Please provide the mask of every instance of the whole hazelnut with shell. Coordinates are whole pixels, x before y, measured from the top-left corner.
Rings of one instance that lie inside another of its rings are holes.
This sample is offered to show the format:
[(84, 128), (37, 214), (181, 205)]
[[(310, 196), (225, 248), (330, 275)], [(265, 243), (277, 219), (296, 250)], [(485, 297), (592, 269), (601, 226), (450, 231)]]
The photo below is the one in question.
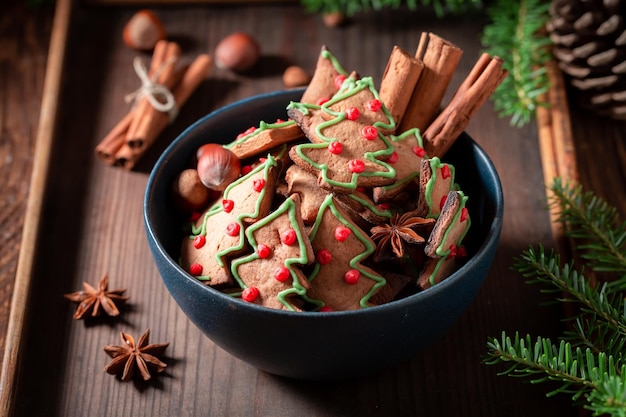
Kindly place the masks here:
[(304, 86), (310, 83), (311, 77), (304, 69), (296, 65), (292, 65), (285, 70), (283, 74), (283, 83), (285, 87), (290, 88)]
[(220, 68), (239, 72), (244, 71), (250, 68), (259, 60), (260, 54), (260, 47), (258, 43), (250, 34), (243, 32), (235, 32), (222, 39), (217, 45), (214, 53), (216, 66)]
[(233, 152), (219, 144), (214, 143), (211, 143), (200, 146), (196, 152), (197, 160), (197, 170), (200, 180), (204, 186), (210, 189), (218, 191), (222, 191), (239, 176), (241, 169), (241, 164), (239, 159)]
[(145, 9), (136, 12), (126, 24), (123, 31), (123, 39), (126, 45), (137, 50), (152, 50), (157, 42), (166, 38), (166, 32), (163, 23), (151, 10)]
[(204, 186), (200, 180), (198, 173), (195, 169), (190, 168), (182, 171), (176, 178), (172, 185), (173, 199), (178, 209), (184, 212), (192, 212), (203, 209), (208, 203), (212, 195), (211, 190)]

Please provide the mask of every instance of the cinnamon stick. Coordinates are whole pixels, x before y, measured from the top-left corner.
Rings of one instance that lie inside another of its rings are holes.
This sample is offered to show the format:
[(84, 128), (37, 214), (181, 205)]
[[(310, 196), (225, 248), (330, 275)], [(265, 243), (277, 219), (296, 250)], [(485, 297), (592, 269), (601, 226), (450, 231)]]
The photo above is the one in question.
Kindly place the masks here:
[(117, 124), (100, 142), (96, 147), (95, 151), (97, 156), (109, 164), (114, 164), (115, 156), (124, 143), (127, 132), (133, 120), (135, 114), (134, 110), (130, 110)]
[(387, 65), (382, 78), (379, 94), (381, 100), (387, 107), (397, 125), (399, 126), (411, 99), (412, 93), (417, 83), (424, 66), (423, 62), (412, 57), (408, 53), (395, 45), (389, 57)]
[(440, 157), (444, 155), (456, 139), (465, 129), (473, 116), (509, 73), (502, 68), (503, 60), (498, 57), (491, 57), (488, 53), (483, 53), (478, 60), (447, 106), (427, 128), (422, 135), (426, 152), (431, 157), (436, 156)]
[(432, 33), (422, 33), (416, 52), (415, 57), (423, 62), (423, 69), (416, 84), (406, 111), (398, 128), (398, 132), (403, 132), (411, 128), (417, 127), (422, 131), (432, 122), (438, 112), (443, 98), (458, 64), (463, 52), (460, 48), (446, 40)]
[[(150, 68), (150, 78), (159, 70), (163, 69), (157, 78), (156, 83), (162, 85), (169, 90), (172, 90), (178, 80), (176, 76), (176, 64), (181, 55), (181, 51), (180, 47), (177, 43), (173, 42), (162, 41), (154, 48), (159, 47), (158, 53), (154, 53)], [(135, 139), (145, 136), (145, 132), (149, 130), (154, 118), (158, 117), (161, 112), (153, 107), (146, 97), (142, 97), (137, 105), (136, 116), (128, 131), (126, 139), (127, 144), (132, 148), (143, 146), (142, 141)]]
[[(138, 132), (143, 136), (131, 138), (127, 136), (125, 142), (118, 151), (115, 156), (114, 165), (123, 167), (127, 169), (132, 169), (145, 152), (154, 142), (159, 135), (171, 121), (168, 114), (161, 112), (157, 112), (152, 115), (150, 124), (146, 125), (144, 130)], [(201, 54), (196, 58), (185, 72), (180, 82), (173, 92), (175, 102), (177, 107), (181, 108), (197, 88), (206, 78), (209, 74), (212, 66), (212, 58), (206, 54)], [(129, 143), (135, 140), (141, 141), (141, 146), (130, 146)]]

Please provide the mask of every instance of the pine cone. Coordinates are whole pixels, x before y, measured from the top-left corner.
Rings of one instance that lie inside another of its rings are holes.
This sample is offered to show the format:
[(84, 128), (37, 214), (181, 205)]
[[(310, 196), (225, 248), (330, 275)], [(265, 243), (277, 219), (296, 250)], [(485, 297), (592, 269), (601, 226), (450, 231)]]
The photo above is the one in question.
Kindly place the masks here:
[(626, 119), (626, 0), (552, 0), (547, 28), (553, 43), (553, 53), (571, 86), (575, 90), (579, 105), (601, 115), (605, 115), (615, 119)]

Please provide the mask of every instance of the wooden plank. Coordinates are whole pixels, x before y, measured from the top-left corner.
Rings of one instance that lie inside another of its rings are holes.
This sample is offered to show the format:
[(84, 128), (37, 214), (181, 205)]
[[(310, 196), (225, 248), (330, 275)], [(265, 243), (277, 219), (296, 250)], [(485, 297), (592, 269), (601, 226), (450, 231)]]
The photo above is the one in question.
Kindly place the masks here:
[[(537, 110), (537, 122), (538, 126), (540, 151), (545, 185), (548, 197), (551, 197), (548, 188), (555, 178), (559, 177), (565, 182), (578, 182), (579, 178), (576, 149), (571, 126), (569, 107), (564, 77), (556, 62), (552, 60), (546, 64), (550, 85), (550, 89), (544, 98), (547, 106), (540, 106)], [(552, 233), (555, 244), (560, 253), (572, 255), (571, 241), (565, 236), (564, 225), (556, 220), (557, 214), (553, 208), (550, 213)]]
[(22, 235), (22, 240), (15, 280), (1, 372), (0, 373), (0, 414), (8, 415), (13, 407), (16, 383), (22, 364), (22, 337), (26, 324), (27, 312), (33, 280), (33, 268), (36, 257), (37, 240), (41, 231), (42, 206), (45, 195), (47, 177), (49, 172), (59, 111), (59, 99), (62, 83), (65, 56), (71, 11), (71, 0), (57, 0), (53, 30), (52, 30), (40, 116), (39, 126), (37, 132), (34, 161)]

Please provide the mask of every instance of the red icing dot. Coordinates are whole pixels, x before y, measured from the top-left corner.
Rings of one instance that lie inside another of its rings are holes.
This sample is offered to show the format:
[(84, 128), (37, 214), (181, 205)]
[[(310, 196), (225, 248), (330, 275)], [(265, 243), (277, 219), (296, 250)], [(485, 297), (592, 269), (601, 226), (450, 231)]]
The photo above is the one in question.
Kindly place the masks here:
[(330, 152), (337, 155), (341, 153), (343, 150), (343, 145), (339, 142), (336, 141), (329, 143), (328, 148), (329, 152)]
[(373, 126), (364, 126), (361, 131), (361, 136), (366, 139), (369, 140), (373, 140), (377, 138), (378, 137), (378, 133), (377, 129)]
[(419, 157), (424, 157), (426, 154), (425, 149), (419, 146), (414, 146), (412, 150), (415, 155)]
[(356, 107), (349, 107), (345, 109), (346, 118), (349, 120), (354, 121), (358, 119), (360, 115), (360, 110)]
[(281, 282), (284, 282), (288, 280), (291, 275), (289, 269), (283, 265), (277, 267), (274, 271), (273, 275), (275, 279)]
[(321, 106), (325, 103), (329, 101), (331, 99), (328, 97), (322, 97), (318, 99), (316, 103), (317, 105)]
[(456, 258), (459, 259), (464, 258), (468, 256), (466, 248), (463, 246), (458, 246), (457, 249)]
[(467, 220), (469, 216), (468, 208), (464, 207), (463, 206), (460, 217), (460, 221), (463, 222)]
[(399, 156), (397, 152), (395, 150), (390, 157), (387, 162), (392, 164), (397, 162), (399, 158)]
[(450, 251), (447, 257), (447, 259), (449, 259), (455, 257), (457, 253), (457, 249), (456, 245), (452, 244), (449, 248)]
[(446, 179), (450, 177), (451, 175), (451, 171), (449, 165), (446, 164), (442, 166), (441, 170), (441, 174), (444, 179)]
[(440, 209), (444, 209), (443, 208), (445, 204), (447, 199), (447, 195), (445, 195), (441, 198), (440, 205)]
[(326, 265), (332, 261), (332, 255), (330, 251), (326, 249), (322, 249), (317, 253), (316, 258), (318, 262), (322, 265)]
[(272, 249), (267, 245), (262, 243), (258, 245), (257, 249), (257, 253), (259, 257), (263, 259), (268, 257), (272, 254)]
[(275, 123), (278, 124), (286, 122), (282, 119), (278, 118), (277, 118)]
[(347, 76), (339, 74), (341, 75), (337, 75), (334, 80), (334, 85), (336, 89), (340, 89), (346, 79), (346, 77)]
[(190, 274), (194, 276), (198, 276), (202, 274), (203, 268), (203, 267), (201, 264), (195, 263), (191, 265), (189, 270)]
[(356, 159), (354, 160), (350, 160), (348, 164), (349, 171), (353, 173), (360, 173), (364, 171), (365, 169), (365, 163), (361, 160)]
[(228, 213), (231, 212), (234, 207), (234, 201), (228, 199), (224, 199), (223, 201), (222, 199), (222, 204), (224, 211)]
[(193, 246), (197, 249), (198, 249), (204, 246), (206, 242), (206, 240), (205, 236), (201, 235), (199, 235), (195, 237), (193, 241)]
[(356, 191), (361, 192), (365, 192), (365, 187), (358, 187), (357, 186)]
[(243, 132), (237, 135), (237, 139), (239, 139), (252, 133), (257, 129), (255, 126), (251, 126)]
[(382, 103), (380, 100), (376, 99), (369, 99), (367, 103), (367, 108), (371, 111), (375, 112), (381, 109), (382, 107)]
[(352, 269), (347, 271), (344, 275), (344, 281), (349, 284), (353, 285), (357, 283), (360, 277), (360, 273), (357, 269)]
[(352, 233), (350, 229), (348, 227), (342, 226), (337, 226), (334, 232), (334, 236), (336, 240), (340, 242), (344, 242), (350, 235)]
[(230, 236), (238, 236), (240, 231), (240, 226), (238, 223), (234, 222), (229, 224), (226, 226), (226, 234)]
[(286, 245), (291, 245), (295, 243), (297, 239), (297, 234), (295, 230), (293, 229), (289, 229), (284, 231), (281, 235), (281, 242)]
[(200, 218), (202, 214), (203, 213), (197, 212), (192, 212), (190, 216), (190, 221), (194, 222)]
[(252, 166), (248, 165), (246, 165), (241, 167), (241, 173), (242, 175), (246, 175), (252, 171)]
[(319, 312), (331, 312), (334, 310), (330, 307), (328, 306), (324, 306), (319, 309)]
[(258, 288), (254, 287), (249, 287), (245, 289), (244, 289), (242, 293), (242, 299), (245, 301), (250, 302), (254, 302), (258, 297), (260, 293)]
[(258, 192), (262, 191), (266, 183), (265, 179), (260, 178), (262, 179), (253, 180), (253, 189)]
[(386, 202), (385, 202), (378, 204), (378, 207), (383, 210), (388, 210), (390, 208), (390, 204)]

